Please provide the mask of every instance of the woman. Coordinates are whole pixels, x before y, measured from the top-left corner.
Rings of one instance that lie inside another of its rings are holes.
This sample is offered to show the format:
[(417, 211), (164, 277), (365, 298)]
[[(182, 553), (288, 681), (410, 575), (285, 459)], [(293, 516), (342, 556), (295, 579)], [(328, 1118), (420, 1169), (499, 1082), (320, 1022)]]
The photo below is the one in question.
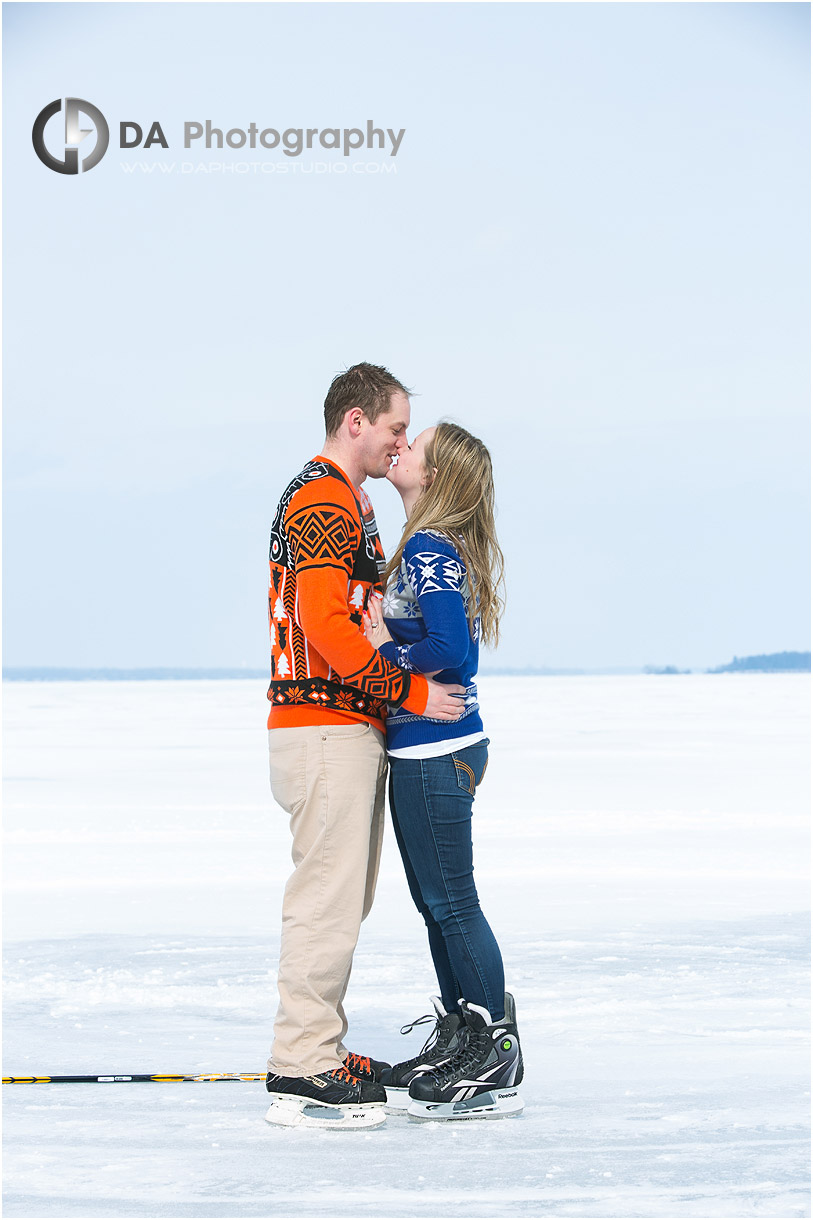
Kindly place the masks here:
[(382, 603), (372, 602), (365, 623), (365, 634), (387, 659), (405, 669), (431, 674), (440, 682), (463, 684), (466, 693), (457, 722), (442, 722), (394, 708), (387, 719), (391, 815), (411, 894), (425, 921), (440, 990), (435, 1027), (421, 1055), (384, 1073), (390, 1104), (407, 1104), (415, 1117), (471, 1117), (516, 1112), (523, 1108), (514, 1087), (523, 1077), (513, 998), (505, 993), (502, 957), (496, 940), (480, 908), (472, 871), (471, 806), (488, 761), (488, 743), (480, 716), (475, 683), (480, 636), (487, 643), (498, 641), (503, 561), (494, 526), (494, 490), (490, 456), (483, 443), (455, 424), (442, 423), (421, 433), (386, 476), (401, 494), (408, 520), (402, 537), (385, 573), (386, 594)]

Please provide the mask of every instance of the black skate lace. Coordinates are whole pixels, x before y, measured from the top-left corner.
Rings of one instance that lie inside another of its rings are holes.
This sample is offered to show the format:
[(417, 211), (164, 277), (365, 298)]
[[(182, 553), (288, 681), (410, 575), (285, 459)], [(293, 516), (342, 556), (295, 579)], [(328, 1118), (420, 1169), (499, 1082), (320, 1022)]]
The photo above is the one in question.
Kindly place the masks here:
[(417, 1026), (431, 1022), (435, 1022), (438, 1026), (441, 1020), (434, 1014), (425, 1014), (412, 1022), (401, 1027), (400, 1032), (403, 1035), (408, 1034)]
[(444, 1085), (456, 1076), (467, 1073), (469, 1069), (475, 1066), (488, 1046), (490, 1041), (489, 1036), (473, 1032), (469, 1029), (467, 1033), (467, 1037), (462, 1046), (447, 1063), (431, 1072), (432, 1079), (439, 1085)]
[(435, 1046), (439, 1038), (440, 1032), (441, 1018), (433, 1014), (426, 1014), (402, 1027), (400, 1031), (402, 1035), (407, 1035), (414, 1027), (434, 1021), (434, 1028), (430, 1034), (420, 1052), (405, 1062), (404, 1066), (415, 1065)]

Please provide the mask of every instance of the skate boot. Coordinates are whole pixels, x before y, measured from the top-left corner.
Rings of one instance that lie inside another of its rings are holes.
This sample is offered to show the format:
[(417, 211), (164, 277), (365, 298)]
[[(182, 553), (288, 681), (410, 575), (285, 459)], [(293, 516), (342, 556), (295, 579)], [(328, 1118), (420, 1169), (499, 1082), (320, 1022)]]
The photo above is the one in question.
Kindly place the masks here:
[(419, 1074), (443, 1065), (459, 1050), (466, 1033), (466, 1026), (457, 1013), (447, 1013), (438, 997), (432, 997), (435, 1014), (429, 1014), (403, 1027), (401, 1033), (409, 1033), (415, 1026), (433, 1021), (434, 1028), (419, 1054), (388, 1069), (381, 1076), (381, 1081), (386, 1087), (388, 1109), (406, 1109), (410, 1104), (408, 1089), (412, 1079)]
[(387, 1093), (381, 1084), (364, 1082), (342, 1067), (308, 1077), (288, 1077), (268, 1073), (265, 1086), (273, 1101), (265, 1117), (268, 1122), (285, 1126), (311, 1127), (341, 1129), (378, 1126), (386, 1120), (384, 1108)]
[(461, 1050), (443, 1066), (414, 1077), (409, 1086), (410, 1103), (408, 1111), (411, 1118), (427, 1120), (498, 1118), (520, 1113), (524, 1105), (516, 1087), (522, 1075), (522, 1064), (513, 997), (505, 993), (505, 1019), (494, 1023), (487, 1009), (462, 1001), (468, 1036)]
[(370, 1083), (378, 1083), (382, 1081), (383, 1073), (391, 1071), (391, 1064), (375, 1060), (368, 1056), (361, 1056), (350, 1051), (344, 1059), (344, 1066), (349, 1072), (360, 1080)]

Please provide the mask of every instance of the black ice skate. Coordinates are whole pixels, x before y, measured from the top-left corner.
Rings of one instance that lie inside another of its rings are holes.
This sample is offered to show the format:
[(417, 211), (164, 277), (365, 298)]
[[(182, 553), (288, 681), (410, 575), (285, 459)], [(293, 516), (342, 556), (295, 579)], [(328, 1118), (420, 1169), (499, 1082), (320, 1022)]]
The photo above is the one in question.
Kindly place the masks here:
[(461, 1047), (466, 1034), (466, 1026), (457, 1013), (447, 1013), (439, 998), (432, 997), (435, 1014), (428, 1014), (403, 1027), (402, 1034), (410, 1032), (413, 1027), (433, 1020), (434, 1028), (419, 1054), (386, 1070), (379, 1079), (386, 1087), (388, 1109), (405, 1109), (410, 1105), (409, 1084), (419, 1073), (431, 1071), (447, 1063)]
[(520, 1113), (524, 1104), (517, 1090), (523, 1071), (513, 996), (505, 994), (505, 1020), (493, 1023), (489, 1011), (477, 1005), (462, 1002), (466, 1024), (467, 1036), (462, 1049), (444, 1066), (414, 1077), (409, 1086), (410, 1103), (408, 1111), (411, 1118), (429, 1120), (482, 1118), (498, 1118)]
[(279, 1125), (341, 1129), (351, 1127), (357, 1128), (377, 1126), (387, 1120), (384, 1108), (387, 1093), (381, 1084), (364, 1082), (343, 1067), (308, 1077), (288, 1077), (267, 1073), (266, 1084), (272, 1103), (265, 1117), (267, 1121)]

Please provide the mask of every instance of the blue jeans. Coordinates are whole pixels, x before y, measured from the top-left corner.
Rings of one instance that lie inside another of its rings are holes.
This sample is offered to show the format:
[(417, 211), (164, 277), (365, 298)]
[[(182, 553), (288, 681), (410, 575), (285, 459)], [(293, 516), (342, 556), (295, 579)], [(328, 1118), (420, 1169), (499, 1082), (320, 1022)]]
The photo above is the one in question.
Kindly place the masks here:
[(485, 1007), (495, 1021), (504, 1017), (504, 971), (499, 947), (480, 906), (474, 882), (471, 822), (475, 789), (483, 777), (488, 759), (488, 740), (439, 757), (427, 759), (391, 758), (389, 787), (391, 815), (411, 895), (426, 924), (429, 944), (446, 1012), (459, 1011), (458, 1002), (461, 998)]

